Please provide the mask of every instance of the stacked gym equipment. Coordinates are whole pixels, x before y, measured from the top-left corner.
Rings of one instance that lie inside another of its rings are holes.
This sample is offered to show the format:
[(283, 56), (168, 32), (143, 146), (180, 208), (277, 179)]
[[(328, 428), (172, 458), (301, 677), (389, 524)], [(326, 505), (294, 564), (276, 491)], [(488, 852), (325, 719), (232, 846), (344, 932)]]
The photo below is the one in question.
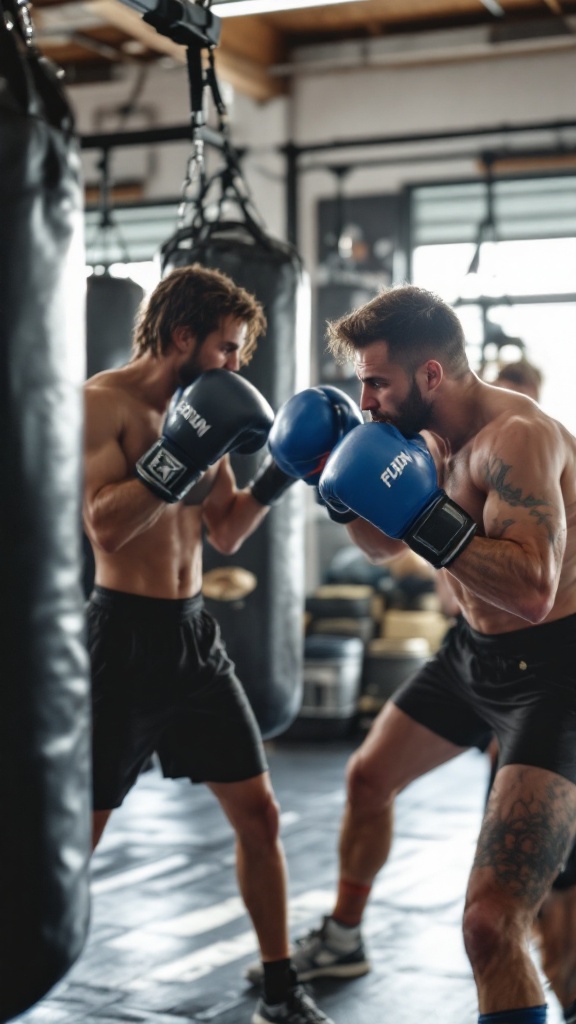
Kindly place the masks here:
[(332, 582), (318, 586), (306, 599), (303, 644), (304, 655), (302, 704), (297, 718), (286, 735), (291, 738), (329, 739), (349, 735), (357, 727), (367, 727), (386, 701), (402, 683), (414, 673), (440, 645), (449, 625), (447, 617), (440, 611), (429, 573), (420, 572), (419, 559), (410, 552), (406, 569), (395, 577), (386, 569), (381, 569), (381, 581), (372, 573), (372, 583), (352, 581), (368, 578), (363, 556), (354, 560), (355, 570), (349, 566), (341, 571), (343, 582), (337, 583), (338, 570), (326, 573)]

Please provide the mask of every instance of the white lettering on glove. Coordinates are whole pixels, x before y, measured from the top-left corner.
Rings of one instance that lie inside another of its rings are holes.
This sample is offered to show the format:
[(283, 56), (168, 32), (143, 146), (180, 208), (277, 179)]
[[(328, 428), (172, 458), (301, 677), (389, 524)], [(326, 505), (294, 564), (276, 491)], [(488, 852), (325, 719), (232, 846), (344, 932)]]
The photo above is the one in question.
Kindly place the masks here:
[(385, 483), (388, 488), (391, 488), (392, 482), (401, 475), (406, 465), (413, 462), (413, 457), (404, 451), (401, 451), (386, 468), (379, 478)]
[(199, 437), (203, 437), (206, 432), (210, 429), (212, 425), (207, 423), (205, 419), (186, 401), (181, 401), (177, 407), (176, 412), (189, 422), (190, 426), (196, 431)]

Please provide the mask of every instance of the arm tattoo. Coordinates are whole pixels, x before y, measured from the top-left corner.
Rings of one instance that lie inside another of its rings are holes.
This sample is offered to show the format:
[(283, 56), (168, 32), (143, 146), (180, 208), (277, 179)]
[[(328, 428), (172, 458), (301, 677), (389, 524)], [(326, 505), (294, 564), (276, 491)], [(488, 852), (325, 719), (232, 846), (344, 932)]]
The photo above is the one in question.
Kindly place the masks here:
[(512, 519), (507, 519), (501, 522), (495, 517), (492, 522), (490, 535), (496, 539), (501, 539), (505, 534), (509, 527), (515, 524), (516, 520)]
[[(513, 507), (521, 507), (529, 510), (529, 515), (535, 517), (539, 526), (543, 526), (547, 533), (550, 543), (554, 545), (555, 539), (554, 526), (552, 512), (544, 509), (550, 509), (550, 502), (543, 498), (538, 498), (531, 494), (523, 495), (521, 487), (514, 487), (506, 477), (512, 467), (504, 463), (502, 459), (495, 457), (486, 467), (486, 483), (498, 494), (502, 501)], [(513, 524), (514, 520), (509, 519), (503, 522), (500, 536), (506, 531), (507, 527)]]

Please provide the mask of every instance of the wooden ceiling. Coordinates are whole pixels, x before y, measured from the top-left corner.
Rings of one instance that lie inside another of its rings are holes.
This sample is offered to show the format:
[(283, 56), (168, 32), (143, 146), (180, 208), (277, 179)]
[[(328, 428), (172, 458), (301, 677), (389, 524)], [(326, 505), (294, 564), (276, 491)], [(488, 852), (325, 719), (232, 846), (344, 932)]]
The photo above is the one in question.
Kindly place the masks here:
[[(306, 44), (369, 39), (458, 27), (487, 26), (498, 32), (515, 31), (529, 24), (531, 39), (550, 37), (551, 32), (572, 32), (565, 19), (576, 13), (576, 0), (356, 0), (351, 2), (267, 14), (221, 18), (222, 36), (216, 55), (219, 77), (230, 82), (241, 92), (263, 101), (288, 90), (290, 59), (294, 50)], [(181, 63), (186, 61), (185, 49), (146, 24), (137, 11), (119, 0), (33, 0), (32, 12), (39, 49), (64, 69), (69, 84), (103, 81), (114, 77), (122, 65), (148, 64), (168, 56)], [(214, 0), (211, 10), (218, 15), (219, 2)]]

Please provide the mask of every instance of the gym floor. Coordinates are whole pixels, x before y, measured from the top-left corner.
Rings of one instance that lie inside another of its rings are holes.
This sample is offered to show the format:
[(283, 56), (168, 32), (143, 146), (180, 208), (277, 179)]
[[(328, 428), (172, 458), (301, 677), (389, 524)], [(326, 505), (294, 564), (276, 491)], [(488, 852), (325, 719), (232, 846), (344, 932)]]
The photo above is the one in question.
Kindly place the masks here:
[[(236, 888), (232, 834), (211, 794), (202, 786), (162, 780), (155, 767), (143, 774), (135, 788), (111, 820), (93, 860), (92, 921), (88, 942), (77, 963), (47, 997), (17, 1020), (33, 1024), (249, 1024), (256, 996), (243, 979), (243, 967), (257, 956), (254, 936)], [(414, 1024), (424, 1019), (444, 1024), (475, 1024), (477, 1017), (475, 990), (459, 931), (464, 891), (482, 811), (487, 774), (485, 757), (472, 751), (414, 783), (397, 801), (396, 834), (391, 859), (377, 880), (363, 929), (374, 969), (368, 975), (350, 982), (319, 981), (308, 987), (318, 1003), (339, 1024)], [(336, 846), (342, 805), (344, 765), (359, 738), (314, 742), (283, 739), (267, 745), (273, 782), (282, 810), (282, 830), (289, 868), (291, 931), (295, 936), (317, 925), (322, 914), (330, 909), (337, 871)], [(559, 1024), (563, 1019), (554, 995), (548, 993), (549, 1024)]]

